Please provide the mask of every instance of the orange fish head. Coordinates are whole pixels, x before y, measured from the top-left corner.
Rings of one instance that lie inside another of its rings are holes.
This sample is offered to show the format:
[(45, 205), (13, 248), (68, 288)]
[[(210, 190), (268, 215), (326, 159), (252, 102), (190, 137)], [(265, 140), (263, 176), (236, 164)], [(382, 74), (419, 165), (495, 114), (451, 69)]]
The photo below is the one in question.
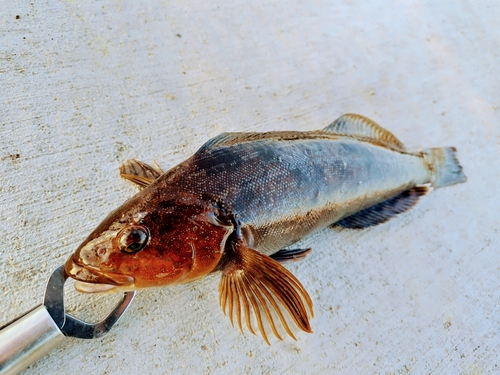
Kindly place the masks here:
[(146, 200), (136, 196), (108, 216), (80, 246), (65, 264), (65, 273), (76, 280), (75, 287), (78, 291), (90, 293), (110, 291), (124, 291), (155, 286), (184, 283), (206, 275), (215, 269), (223, 254), (227, 238), (234, 230), (233, 220), (218, 204), (189, 194), (181, 193), (164, 199), (160, 196)]

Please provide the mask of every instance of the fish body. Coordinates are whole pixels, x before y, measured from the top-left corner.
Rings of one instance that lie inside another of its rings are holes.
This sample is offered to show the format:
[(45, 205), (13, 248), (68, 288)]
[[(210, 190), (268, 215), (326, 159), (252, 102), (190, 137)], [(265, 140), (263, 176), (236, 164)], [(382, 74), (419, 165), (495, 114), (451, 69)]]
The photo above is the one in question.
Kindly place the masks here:
[(312, 315), (312, 301), (300, 283), (280, 262), (300, 258), (307, 254), (308, 250), (286, 248), (314, 231), (332, 225), (349, 228), (361, 228), (378, 224), (411, 207), (427, 190), (426, 185), (440, 187), (465, 181), (465, 176), (455, 157), (453, 148), (430, 149), (414, 153), (408, 152), (396, 137), (370, 120), (358, 115), (344, 115), (324, 130), (309, 132), (225, 133), (209, 141), (190, 158), (165, 173), (141, 162), (130, 161), (122, 166), (121, 174), (144, 189), (108, 216), (84, 242), (66, 263), (66, 273), (81, 282), (77, 286), (83, 291), (98, 291), (139, 288), (189, 282), (215, 271), (223, 272), (220, 286), (221, 304), (232, 320), (236, 318), (241, 330), (243, 314), (249, 329), (253, 332), (250, 316), (254, 315), (264, 339), (268, 341), (262, 321), (267, 321), (276, 336), (282, 338), (276, 327), (280, 325), (291, 337), (290, 321), (306, 332), (310, 332), (309, 319)]
[(160, 177), (155, 183), (160, 190), (165, 186), (172, 190), (167, 194), (174, 194), (178, 191), (195, 194), (204, 194), (224, 203), (249, 231), (253, 236), (253, 248), (266, 254), (271, 254), (296, 242), (312, 232), (332, 224), (347, 216), (387, 199), (412, 187), (432, 182), (432, 175), (422, 155), (394, 151), (383, 146), (357, 140), (350, 137), (310, 132), (259, 133), (251, 134), (222, 135), (238, 137), (240, 142), (234, 144), (215, 146), (197, 153), (178, 168)]

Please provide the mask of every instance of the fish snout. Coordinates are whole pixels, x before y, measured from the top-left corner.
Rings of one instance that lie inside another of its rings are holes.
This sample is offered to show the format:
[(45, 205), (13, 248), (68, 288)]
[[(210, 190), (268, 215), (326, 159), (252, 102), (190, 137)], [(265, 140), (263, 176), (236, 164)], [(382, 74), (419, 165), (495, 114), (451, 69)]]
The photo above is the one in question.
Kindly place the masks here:
[(72, 258), (77, 264), (87, 266), (94, 269), (98, 269), (107, 262), (114, 249), (113, 240), (117, 236), (117, 231), (104, 231), (99, 237), (83, 242), (74, 254)]
[(119, 289), (133, 290), (135, 279), (131, 276), (122, 274), (113, 269), (106, 269), (105, 265), (112, 251), (112, 243), (113, 233), (105, 233), (105, 235), (82, 244), (72, 256), (65, 263), (64, 270), (67, 276), (76, 280), (75, 287), (79, 292), (90, 293), (105, 292), (111, 290), (115, 291)]
[(126, 285), (130, 285), (134, 283), (134, 277), (121, 274), (109, 266), (109, 259), (114, 250), (113, 240), (118, 232), (117, 230), (103, 232), (99, 237), (84, 242), (77, 250), (67, 261), (65, 265), (65, 271), (68, 276), (76, 280), (89, 283), (114, 285), (119, 286)]

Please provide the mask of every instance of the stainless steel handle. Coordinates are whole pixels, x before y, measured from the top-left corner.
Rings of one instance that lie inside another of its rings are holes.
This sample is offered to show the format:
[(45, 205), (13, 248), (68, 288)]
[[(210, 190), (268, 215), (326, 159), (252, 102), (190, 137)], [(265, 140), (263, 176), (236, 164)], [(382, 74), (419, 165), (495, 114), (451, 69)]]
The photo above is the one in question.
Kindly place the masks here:
[(54, 321), (44, 305), (41, 305), (8, 325), (4, 327), (0, 330), (0, 375), (9, 375), (18, 373), (46, 354), (63, 341), (65, 337)]
[(43, 305), (36, 308), (17, 319), (0, 328), (0, 375), (9, 375), (18, 373), (46, 354), (63, 341), (66, 336), (88, 339), (101, 337), (109, 331), (125, 311), (134, 297), (135, 292), (126, 292), (121, 300), (106, 318), (96, 324), (89, 324), (65, 313), (64, 304), (64, 284), (67, 277), (62, 266), (54, 271), (49, 279), (45, 292)]

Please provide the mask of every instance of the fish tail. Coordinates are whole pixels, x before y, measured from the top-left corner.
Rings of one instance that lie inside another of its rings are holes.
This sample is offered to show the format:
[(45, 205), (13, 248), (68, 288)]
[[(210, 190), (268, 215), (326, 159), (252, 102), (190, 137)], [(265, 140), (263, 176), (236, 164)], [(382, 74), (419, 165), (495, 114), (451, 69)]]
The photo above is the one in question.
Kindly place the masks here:
[(422, 152), (422, 155), (432, 174), (431, 181), (432, 186), (436, 188), (465, 182), (467, 178), (463, 172), (462, 168), (456, 156), (456, 149), (453, 147), (448, 147), (444, 148), (433, 148), (427, 149)]

